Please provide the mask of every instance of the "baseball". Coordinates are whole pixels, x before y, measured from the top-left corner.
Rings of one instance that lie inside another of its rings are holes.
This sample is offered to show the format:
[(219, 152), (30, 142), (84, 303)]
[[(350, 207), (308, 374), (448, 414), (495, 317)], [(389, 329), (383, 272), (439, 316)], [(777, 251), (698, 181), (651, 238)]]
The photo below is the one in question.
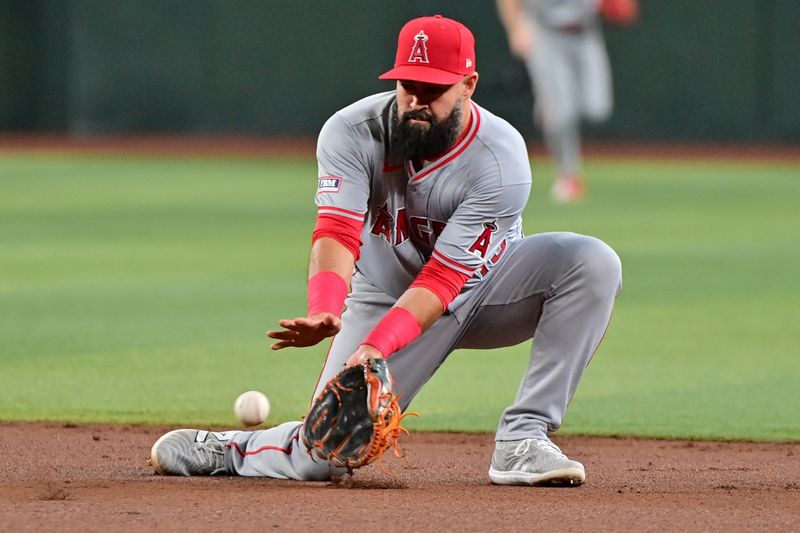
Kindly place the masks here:
[(247, 426), (256, 426), (262, 424), (268, 417), (270, 410), (270, 404), (268, 398), (262, 393), (258, 391), (253, 390), (242, 393), (236, 400), (234, 406), (234, 413), (238, 420)]

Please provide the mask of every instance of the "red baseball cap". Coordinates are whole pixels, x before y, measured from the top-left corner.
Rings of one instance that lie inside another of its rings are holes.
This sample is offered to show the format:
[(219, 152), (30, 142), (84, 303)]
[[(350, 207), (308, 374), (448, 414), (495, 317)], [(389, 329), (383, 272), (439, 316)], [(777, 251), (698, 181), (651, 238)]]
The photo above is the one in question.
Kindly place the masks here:
[(431, 17), (423, 17), (411, 20), (400, 31), (394, 68), (378, 77), (383, 80), (406, 80), (445, 85), (451, 85), (461, 81), (465, 75), (475, 72), (474, 38), (469, 29), (459, 22), (439, 15)]

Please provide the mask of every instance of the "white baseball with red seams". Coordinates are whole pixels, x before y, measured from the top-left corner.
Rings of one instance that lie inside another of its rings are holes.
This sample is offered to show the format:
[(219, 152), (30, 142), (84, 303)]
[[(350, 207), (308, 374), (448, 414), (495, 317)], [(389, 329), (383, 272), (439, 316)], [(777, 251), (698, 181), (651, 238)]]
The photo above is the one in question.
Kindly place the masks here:
[(268, 398), (262, 393), (258, 391), (252, 390), (243, 393), (237, 398), (234, 404), (234, 413), (238, 420), (246, 426), (256, 426), (265, 422), (269, 415), (270, 411), (270, 404)]

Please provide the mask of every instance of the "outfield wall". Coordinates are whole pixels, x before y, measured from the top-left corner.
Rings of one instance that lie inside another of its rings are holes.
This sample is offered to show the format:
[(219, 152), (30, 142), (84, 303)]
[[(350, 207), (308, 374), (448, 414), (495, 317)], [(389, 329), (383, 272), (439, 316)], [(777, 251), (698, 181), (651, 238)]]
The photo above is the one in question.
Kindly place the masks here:
[[(0, 0), (0, 130), (63, 132), (73, 134), (174, 133), (285, 135), (314, 136), (322, 123), (334, 110), (370, 92), (392, 88), (375, 77), (392, 64), (396, 34), (405, 19), (438, 11), (467, 23), (477, 36), (480, 80), (476, 101), (506, 117), (528, 135), (533, 132), (530, 88), (522, 66), (510, 58), (492, 0), (386, 2), (361, 0), (335, 3), (265, 0), (134, 0), (125, 2), (94, 0)], [(607, 37), (615, 75), (616, 114), (608, 124), (588, 130), (590, 136), (607, 139), (800, 142), (800, 105), (797, 97), (800, 84), (800, 42), (795, 33), (800, 24), (800, 2), (793, 0), (641, 0), (642, 21), (632, 29), (608, 28)]]

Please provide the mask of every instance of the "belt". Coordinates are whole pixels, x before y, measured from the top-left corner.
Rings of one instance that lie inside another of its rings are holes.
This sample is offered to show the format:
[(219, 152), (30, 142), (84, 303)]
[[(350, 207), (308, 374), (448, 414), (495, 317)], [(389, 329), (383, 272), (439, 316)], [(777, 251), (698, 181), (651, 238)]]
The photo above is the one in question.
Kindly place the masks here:
[(573, 34), (579, 34), (585, 31), (585, 27), (580, 24), (566, 24), (564, 25), (556, 26), (555, 29), (560, 32), (564, 33)]

